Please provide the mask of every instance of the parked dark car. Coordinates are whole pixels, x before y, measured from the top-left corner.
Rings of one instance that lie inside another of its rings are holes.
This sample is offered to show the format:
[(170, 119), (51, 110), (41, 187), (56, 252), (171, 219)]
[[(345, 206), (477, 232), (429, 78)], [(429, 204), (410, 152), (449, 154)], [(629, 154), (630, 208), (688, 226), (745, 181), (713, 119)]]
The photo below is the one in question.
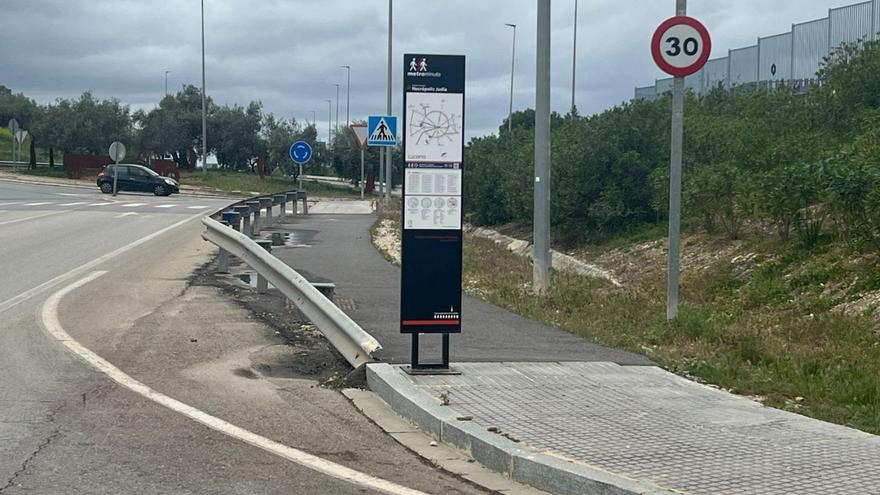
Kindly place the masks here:
[(113, 192), (114, 173), (119, 170), (118, 182), (117, 187), (119, 191), (128, 191), (151, 192), (157, 196), (168, 196), (179, 191), (179, 184), (173, 179), (161, 176), (154, 171), (144, 166), (133, 164), (107, 165), (99, 174), (97, 178), (97, 185), (103, 193), (108, 194)]

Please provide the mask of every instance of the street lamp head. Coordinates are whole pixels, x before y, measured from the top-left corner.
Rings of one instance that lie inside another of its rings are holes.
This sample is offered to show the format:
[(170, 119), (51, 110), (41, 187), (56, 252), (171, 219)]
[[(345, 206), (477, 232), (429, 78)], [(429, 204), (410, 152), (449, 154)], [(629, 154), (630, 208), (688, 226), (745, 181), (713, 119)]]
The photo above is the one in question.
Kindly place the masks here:
[(517, 25), (516, 24), (506, 23), (505, 22), (505, 26), (506, 26), (516, 29)]
[(350, 65), (341, 65), (340, 68), (351, 69)]

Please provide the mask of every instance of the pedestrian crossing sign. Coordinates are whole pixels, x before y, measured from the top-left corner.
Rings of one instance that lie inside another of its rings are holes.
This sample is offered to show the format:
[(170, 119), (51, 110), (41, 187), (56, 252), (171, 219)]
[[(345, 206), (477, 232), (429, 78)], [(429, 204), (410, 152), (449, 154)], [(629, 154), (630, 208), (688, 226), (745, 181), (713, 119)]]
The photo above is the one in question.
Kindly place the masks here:
[(396, 146), (397, 142), (397, 118), (393, 116), (370, 116), (368, 120), (368, 146)]

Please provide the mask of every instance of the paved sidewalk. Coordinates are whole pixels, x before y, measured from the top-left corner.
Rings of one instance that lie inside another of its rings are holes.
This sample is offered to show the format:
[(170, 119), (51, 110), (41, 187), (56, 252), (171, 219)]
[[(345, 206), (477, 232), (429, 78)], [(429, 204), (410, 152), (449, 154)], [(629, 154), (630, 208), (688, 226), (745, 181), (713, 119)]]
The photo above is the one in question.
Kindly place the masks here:
[(410, 376), (390, 365), (369, 365), (368, 384), (397, 411), (446, 442), (471, 452), (481, 463), (507, 473), (514, 479), (553, 493), (679, 493), (695, 495), (820, 494), (861, 495), (880, 494), (880, 437), (775, 409), (682, 378), (655, 367), (620, 366), (610, 363), (457, 363), (461, 376)]
[[(463, 298), (464, 334), (453, 336), (451, 356), (462, 376), (408, 376), (397, 365), (377, 364), (368, 366), (368, 383), (394, 410), (444, 442), (466, 451), (479, 462), (516, 480), (553, 493), (577, 495), (584, 494), (826, 494), (859, 495), (880, 494), (880, 437), (766, 407), (746, 399), (691, 382), (658, 368), (642, 356), (603, 347), (550, 327), (538, 324), (476, 299)], [(336, 282), (336, 303), (385, 347), (376, 357), (391, 363), (409, 363), (409, 338), (398, 333), (399, 271), (373, 248), (368, 230), (376, 218), (372, 215), (317, 214), (289, 219), (277, 228), (296, 231), (297, 246), (278, 249), (272, 253), (309, 278)], [(326, 211), (343, 211), (336, 205)]]
[[(377, 218), (373, 215), (312, 214), (307, 216), (288, 217), (273, 227), (277, 230), (290, 230), (296, 232), (297, 246), (273, 248), (273, 254), (310, 280), (335, 282), (336, 286), (334, 301), (354, 320), (382, 343), (383, 349), (375, 356), (383, 361), (398, 363), (410, 362), (410, 337), (399, 333), (399, 317), (400, 269), (386, 261), (372, 244), (369, 230)], [(451, 360), (456, 361), (603, 361), (635, 365), (654, 365), (651, 361), (642, 356), (597, 345), (563, 331), (528, 320), (491, 304), (466, 296), (463, 300), (463, 334), (451, 336)], [(439, 359), (439, 336), (422, 336), (423, 360)], [(342, 200), (327, 205), (324, 211), (341, 208)], [(309, 211), (321, 211), (320, 202)]]

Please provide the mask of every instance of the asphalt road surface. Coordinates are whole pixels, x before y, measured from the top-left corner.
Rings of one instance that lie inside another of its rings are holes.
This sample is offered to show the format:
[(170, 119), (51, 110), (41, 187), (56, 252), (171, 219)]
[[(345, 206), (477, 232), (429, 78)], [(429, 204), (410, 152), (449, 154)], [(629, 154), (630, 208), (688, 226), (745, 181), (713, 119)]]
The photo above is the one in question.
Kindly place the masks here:
[[(258, 377), (249, 369), (255, 359), (294, 359), (270, 329), (215, 288), (190, 286), (189, 274), (213, 255), (215, 249), (200, 239), (199, 217), (228, 204), (228, 200), (178, 196), (166, 198), (126, 193), (114, 198), (89, 189), (49, 187), (0, 182), (0, 494), (12, 494), (293, 493), (379, 493), (375, 488), (319, 472), (194, 421), (120, 385), (68, 349), (72, 344), (80, 345), (153, 390), (252, 433), (390, 483), (429, 493), (481, 493), (479, 489), (427, 466), (358, 414), (342, 395), (303, 379)], [(46, 304), (56, 293), (99, 270), (106, 273), (62, 297), (56, 311)], [(47, 312), (53, 315), (71, 340), (60, 341), (50, 335)]]

